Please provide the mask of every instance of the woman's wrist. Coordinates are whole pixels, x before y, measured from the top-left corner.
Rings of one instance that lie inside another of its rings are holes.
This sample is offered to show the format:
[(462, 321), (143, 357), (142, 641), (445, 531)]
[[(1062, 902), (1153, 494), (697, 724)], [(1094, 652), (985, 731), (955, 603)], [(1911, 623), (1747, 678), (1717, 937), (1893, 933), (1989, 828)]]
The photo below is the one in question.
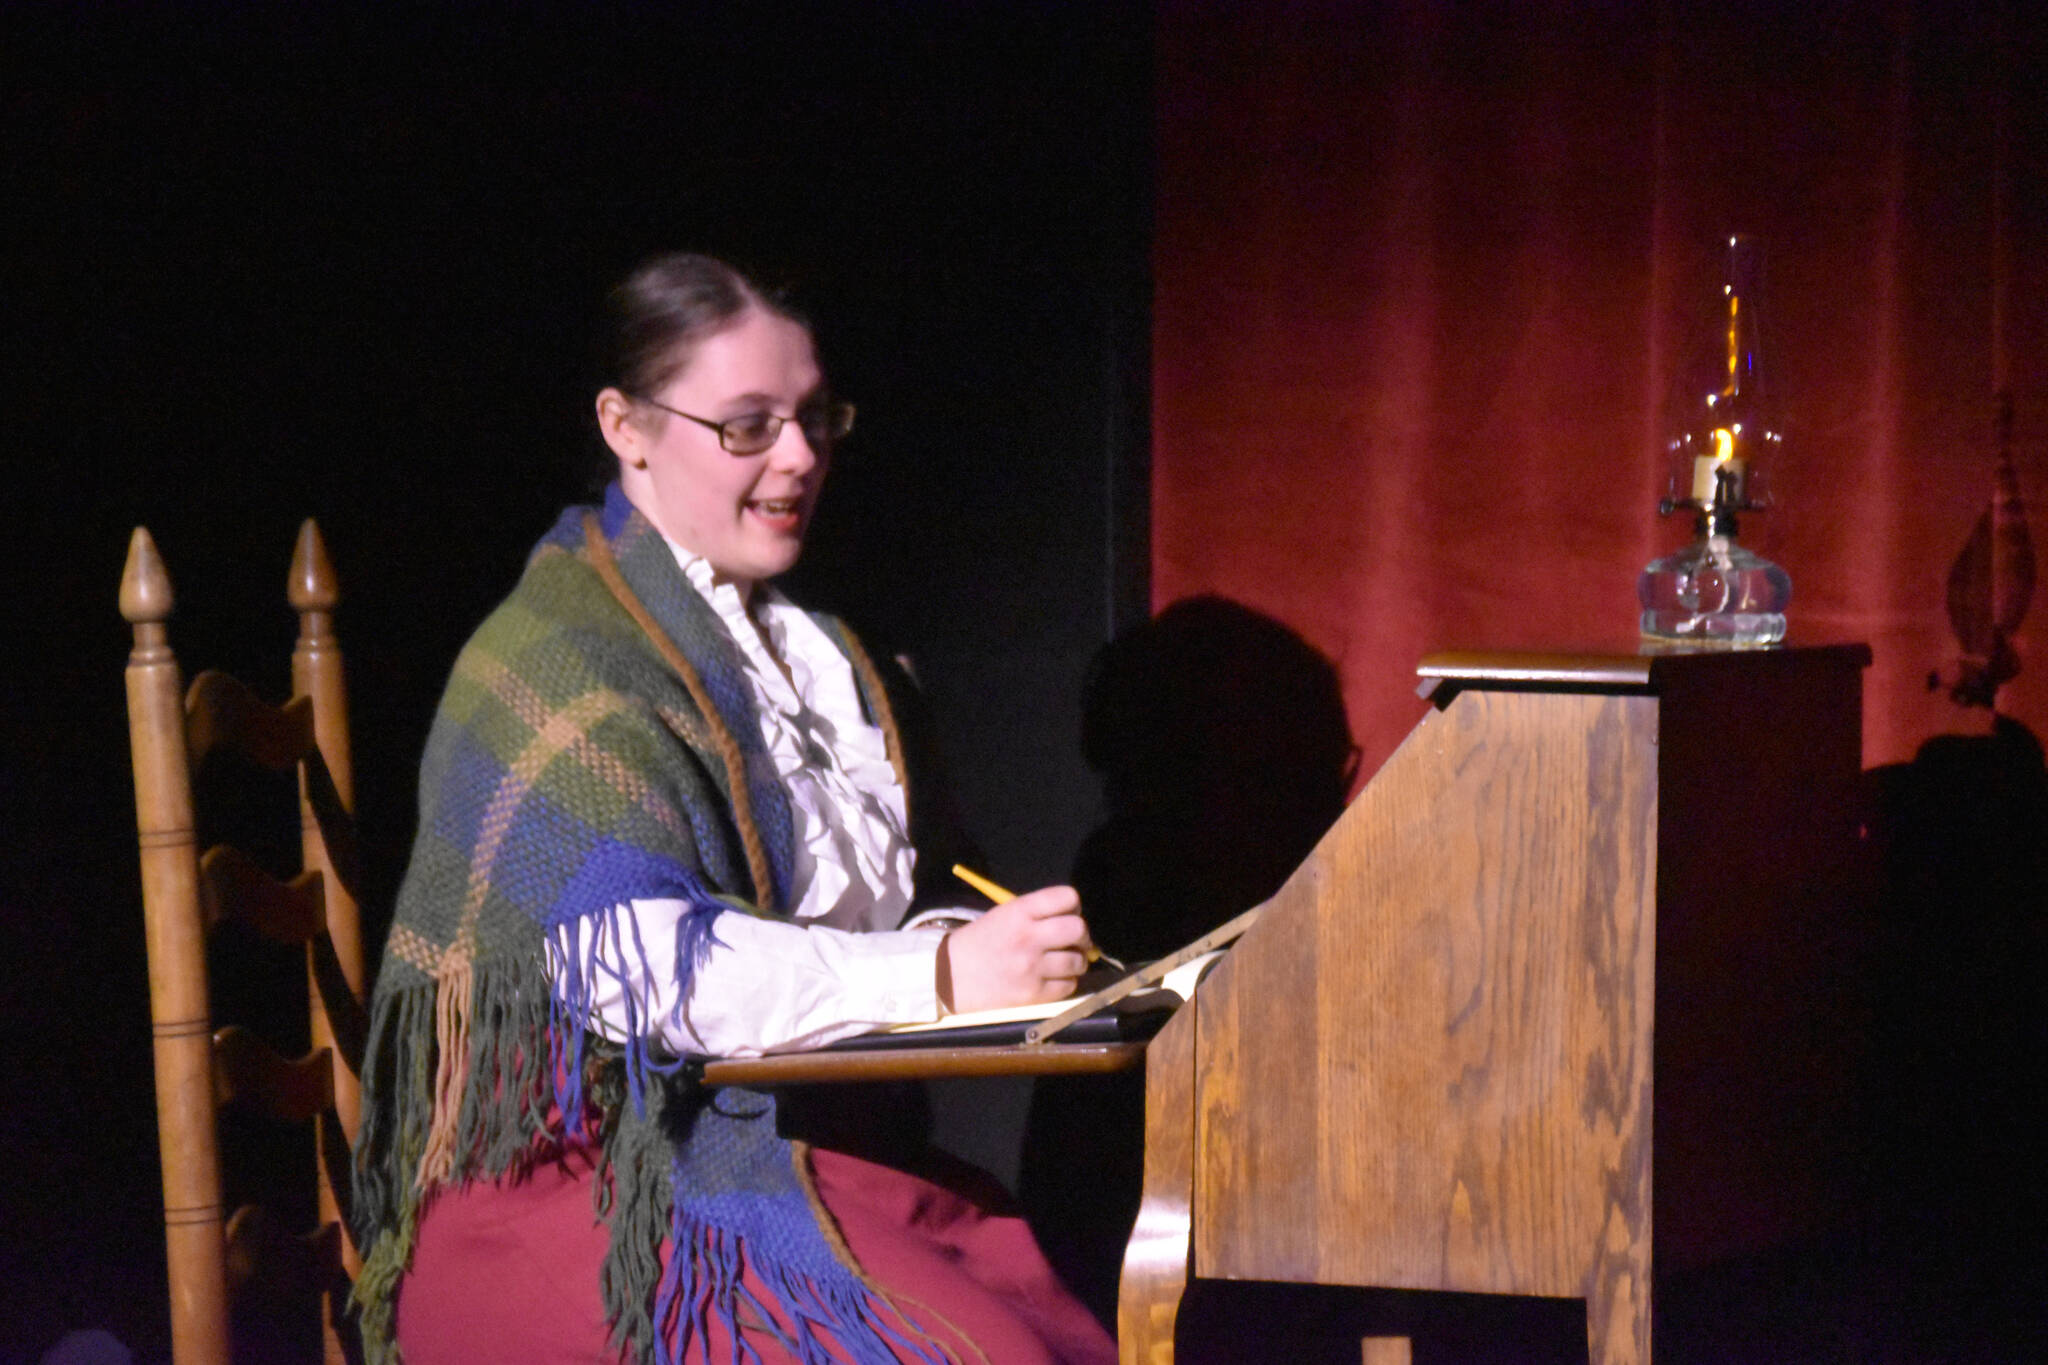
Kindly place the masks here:
[(948, 930), (940, 940), (935, 957), (935, 990), (941, 1014), (953, 1014), (953, 986), (951, 969), (950, 942), (953, 930)]

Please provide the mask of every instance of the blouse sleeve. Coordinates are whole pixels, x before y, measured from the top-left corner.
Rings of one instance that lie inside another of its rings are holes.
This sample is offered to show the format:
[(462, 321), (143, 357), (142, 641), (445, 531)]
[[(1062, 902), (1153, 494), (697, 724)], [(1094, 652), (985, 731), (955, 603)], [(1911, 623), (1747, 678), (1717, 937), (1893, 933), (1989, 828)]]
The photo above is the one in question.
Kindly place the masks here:
[(576, 953), (586, 961), (594, 934), (597, 971), (591, 974), (592, 1028), (617, 1042), (625, 1040), (631, 1020), (677, 1055), (744, 1056), (815, 1047), (887, 1024), (930, 1021), (939, 1016), (935, 977), (937, 948), (944, 934), (935, 927), (864, 933), (758, 919), (738, 911), (719, 914), (712, 923), (712, 943), (693, 971), (686, 996), (678, 1001), (675, 973), (654, 965), (675, 963), (677, 927), (689, 907), (681, 900), (645, 899), (628, 902), (617, 915), (586, 917), (577, 924)]

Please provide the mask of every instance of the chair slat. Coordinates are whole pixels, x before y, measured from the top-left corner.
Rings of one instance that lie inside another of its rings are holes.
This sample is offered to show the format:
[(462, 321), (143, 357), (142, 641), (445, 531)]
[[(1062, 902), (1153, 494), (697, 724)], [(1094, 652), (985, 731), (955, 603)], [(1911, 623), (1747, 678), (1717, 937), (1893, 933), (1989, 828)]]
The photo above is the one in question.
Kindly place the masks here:
[(320, 1047), (295, 1060), (286, 1059), (256, 1035), (238, 1026), (229, 1026), (214, 1034), (216, 1102), (260, 1113), (288, 1122), (308, 1121), (332, 1104), (333, 1084), (330, 1050)]
[(289, 882), (279, 881), (238, 848), (218, 844), (206, 852), (200, 864), (202, 894), (209, 930), (227, 919), (244, 923), (271, 942), (294, 945), (306, 942), (326, 930), (323, 874), (315, 869), (302, 872)]
[(266, 703), (235, 677), (213, 669), (195, 677), (186, 697), (186, 737), (191, 766), (196, 770), (216, 748), (231, 746), (263, 766), (279, 772), (293, 767), (313, 749), (313, 722), (311, 701), (297, 696), (280, 708)]
[(339, 1224), (329, 1222), (305, 1234), (292, 1234), (278, 1227), (276, 1221), (263, 1206), (250, 1204), (238, 1208), (227, 1223), (225, 1235), (227, 1273), (230, 1285), (238, 1291), (255, 1279), (289, 1293), (308, 1294), (322, 1290), (340, 1274), (342, 1237)]

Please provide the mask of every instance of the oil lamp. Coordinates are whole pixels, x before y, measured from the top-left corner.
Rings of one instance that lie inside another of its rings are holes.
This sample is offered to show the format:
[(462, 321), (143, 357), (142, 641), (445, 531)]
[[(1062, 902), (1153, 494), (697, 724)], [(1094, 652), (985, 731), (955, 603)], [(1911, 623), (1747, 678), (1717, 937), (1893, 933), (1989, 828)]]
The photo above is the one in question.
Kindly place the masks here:
[(1694, 539), (1687, 547), (1650, 563), (1639, 577), (1640, 629), (1647, 644), (1731, 648), (1769, 646), (1783, 640), (1792, 583), (1783, 569), (1737, 543), (1737, 513), (1763, 510), (1769, 502), (1763, 467), (1780, 447), (1781, 437), (1767, 405), (1760, 360), (1760, 250), (1753, 237), (1733, 235), (1727, 241), (1727, 267), (1717, 314), (1715, 357), (1710, 373), (1685, 376), (1689, 386), (1667, 447), (1672, 464), (1670, 482), (1658, 508), (1665, 516), (1682, 507), (1694, 512)]

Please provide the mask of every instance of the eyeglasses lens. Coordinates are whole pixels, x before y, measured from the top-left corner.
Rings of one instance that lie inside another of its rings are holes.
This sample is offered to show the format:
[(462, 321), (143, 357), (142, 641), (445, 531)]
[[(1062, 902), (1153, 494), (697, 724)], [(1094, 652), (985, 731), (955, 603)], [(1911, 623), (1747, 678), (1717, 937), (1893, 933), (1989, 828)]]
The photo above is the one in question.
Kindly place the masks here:
[(774, 445), (780, 433), (782, 420), (775, 415), (762, 413), (729, 420), (720, 427), (720, 441), (729, 452), (737, 454), (754, 454), (768, 449)]
[(851, 403), (837, 402), (800, 412), (799, 418), (807, 440), (816, 448), (828, 447), (848, 434), (853, 427), (854, 409)]

